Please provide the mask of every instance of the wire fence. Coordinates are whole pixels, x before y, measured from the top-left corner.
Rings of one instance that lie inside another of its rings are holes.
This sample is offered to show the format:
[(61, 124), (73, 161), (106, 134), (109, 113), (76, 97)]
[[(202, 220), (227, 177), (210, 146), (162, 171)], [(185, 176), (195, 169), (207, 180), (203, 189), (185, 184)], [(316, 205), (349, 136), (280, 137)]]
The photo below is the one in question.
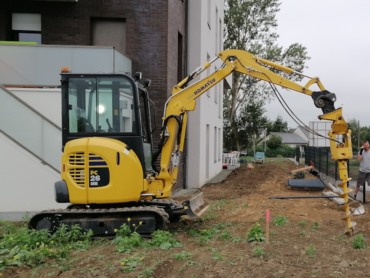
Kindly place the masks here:
[[(338, 165), (337, 161), (331, 160), (330, 147), (313, 147), (305, 146), (304, 151), (304, 157), (305, 165), (310, 166), (312, 161), (314, 168), (318, 171), (332, 178), (336, 181), (340, 179), (339, 176)], [(348, 169), (349, 177), (351, 177), (353, 181), (357, 180), (359, 172), (359, 163), (355, 158), (350, 160), (349, 160), (347, 165)]]

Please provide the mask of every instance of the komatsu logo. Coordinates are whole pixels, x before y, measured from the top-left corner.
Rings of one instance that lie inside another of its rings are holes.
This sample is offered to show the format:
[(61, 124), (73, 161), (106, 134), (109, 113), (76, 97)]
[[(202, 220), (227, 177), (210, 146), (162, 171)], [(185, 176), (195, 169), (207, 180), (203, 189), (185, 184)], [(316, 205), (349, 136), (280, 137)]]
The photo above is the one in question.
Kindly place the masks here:
[(208, 80), (208, 81), (205, 85), (198, 89), (194, 92), (194, 95), (196, 95), (200, 93), (206, 89), (210, 86), (215, 82), (216, 82), (216, 79), (214, 78), (210, 80)]

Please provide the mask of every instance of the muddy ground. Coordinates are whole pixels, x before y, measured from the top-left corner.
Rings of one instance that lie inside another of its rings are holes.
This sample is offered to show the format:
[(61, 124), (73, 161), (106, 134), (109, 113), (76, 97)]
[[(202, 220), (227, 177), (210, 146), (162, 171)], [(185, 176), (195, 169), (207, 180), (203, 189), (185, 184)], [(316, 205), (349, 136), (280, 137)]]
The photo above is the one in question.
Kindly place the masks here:
[[(333, 202), (325, 199), (273, 200), (267, 198), (273, 196), (319, 196), (323, 192), (290, 190), (286, 186), (290, 168), (297, 167), (287, 161), (277, 160), (258, 165), (253, 170), (244, 166), (235, 170), (223, 183), (208, 185), (202, 188), (206, 199), (213, 207), (204, 214), (202, 219), (194, 220), (183, 220), (170, 226), (170, 230), (184, 246), (168, 250), (138, 250), (130, 255), (115, 253), (116, 246), (107, 241), (92, 245), (87, 252), (78, 252), (71, 255), (69, 270), (61, 271), (60, 265), (50, 262), (33, 269), (26, 267), (8, 267), (2, 273), (2, 277), (100, 277), (104, 278), (123, 277), (140, 277), (145, 269), (152, 267), (152, 271), (141, 277), (207, 277), (211, 278), (228, 277), (370, 277), (370, 248), (362, 249), (353, 249), (352, 244), (354, 237), (343, 236), (345, 229), (345, 222), (341, 219), (345, 213)], [(289, 221), (283, 226), (276, 226), (270, 222), (270, 244), (245, 241), (249, 229), (257, 222), (265, 229), (265, 210), (270, 210), (272, 221), (282, 215)], [(188, 234), (193, 229), (208, 230), (220, 224), (225, 224), (219, 233), (225, 232), (233, 238), (220, 239), (218, 234), (209, 241), (202, 242), (199, 237)], [(355, 234), (363, 234), (367, 239), (370, 235), (370, 217), (368, 211), (369, 207), (365, 206), (367, 214), (353, 217), (353, 221), (357, 222)], [(132, 272), (123, 272), (119, 261), (137, 253), (144, 258), (144, 264), (138, 267)], [(179, 261), (172, 256), (185, 250), (193, 256)], [(257, 254), (256, 247), (260, 247), (261, 254)], [(308, 174), (307, 178), (317, 178)], [(352, 205), (357, 206), (355, 201)]]

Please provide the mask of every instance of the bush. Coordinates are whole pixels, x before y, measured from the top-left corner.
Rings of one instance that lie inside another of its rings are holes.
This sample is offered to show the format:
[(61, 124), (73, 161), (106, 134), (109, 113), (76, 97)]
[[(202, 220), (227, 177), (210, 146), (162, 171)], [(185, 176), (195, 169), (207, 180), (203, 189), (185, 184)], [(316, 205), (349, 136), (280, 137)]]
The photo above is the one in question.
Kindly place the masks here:
[(282, 138), (279, 136), (272, 134), (271, 134), (269, 139), (266, 143), (266, 145), (267, 145), (269, 149), (275, 149), (279, 148), (282, 144)]

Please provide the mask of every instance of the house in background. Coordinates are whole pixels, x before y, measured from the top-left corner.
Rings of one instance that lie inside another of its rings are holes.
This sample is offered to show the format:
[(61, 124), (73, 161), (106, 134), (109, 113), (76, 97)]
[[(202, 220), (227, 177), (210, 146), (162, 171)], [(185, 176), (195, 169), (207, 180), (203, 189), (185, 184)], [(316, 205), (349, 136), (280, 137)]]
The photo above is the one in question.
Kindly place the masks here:
[(307, 146), (308, 144), (308, 140), (305, 139), (300, 136), (299, 134), (295, 133), (274, 132), (273, 132), (271, 132), (266, 138), (265, 140), (268, 141), (271, 135), (275, 135), (281, 137), (282, 139), (282, 143), (283, 145), (287, 145), (291, 147), (299, 147), (302, 154), (303, 151), (304, 153), (304, 146)]
[(300, 126), (295, 129), (293, 129), (292, 133), (298, 134), (301, 137), (308, 142), (307, 143), (309, 142), (309, 137), (310, 133), (305, 129)]

